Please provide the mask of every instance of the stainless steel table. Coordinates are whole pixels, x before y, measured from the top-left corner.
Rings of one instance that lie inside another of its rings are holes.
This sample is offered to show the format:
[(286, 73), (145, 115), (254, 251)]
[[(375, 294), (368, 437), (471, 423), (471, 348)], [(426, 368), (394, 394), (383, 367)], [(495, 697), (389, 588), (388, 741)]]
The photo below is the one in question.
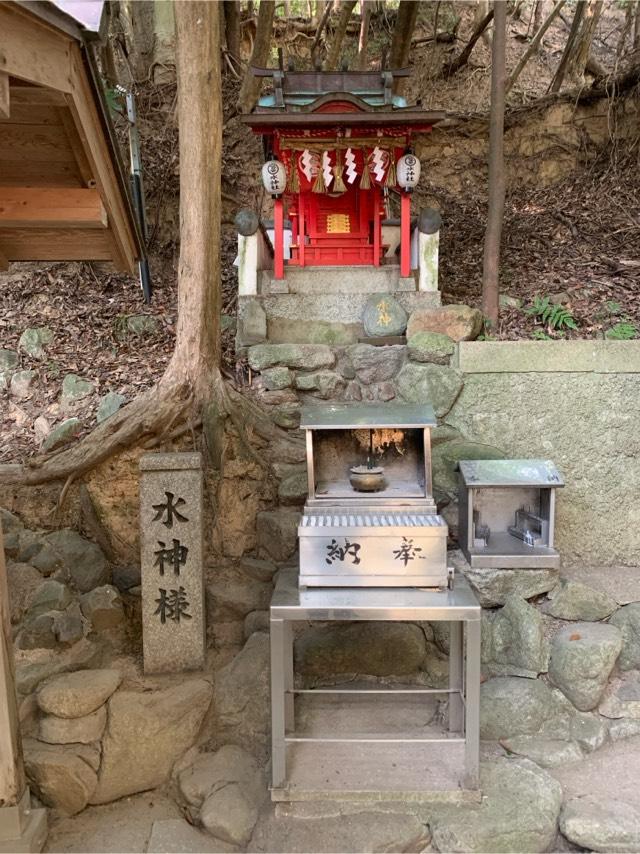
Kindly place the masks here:
[[(424, 772), (432, 763), (420, 749), (428, 747), (434, 751), (433, 765), (439, 768), (438, 790), (478, 790), (481, 608), (463, 576), (457, 575), (453, 589), (433, 590), (410, 588), (316, 588), (298, 589), (296, 573), (281, 574), (271, 602), (270, 615), (272, 725), (272, 799), (277, 800), (296, 800), (314, 796), (306, 788), (315, 790), (318, 797), (331, 796), (319, 783), (318, 765), (330, 760), (338, 764), (333, 775), (325, 772), (322, 779), (343, 782), (348, 792), (381, 796), (381, 791), (418, 797), (430, 791)], [(446, 621), (450, 628), (449, 680), (447, 689), (412, 687), (319, 688), (295, 689), (292, 624), (297, 621)], [(420, 698), (411, 695), (447, 694), (449, 699), (446, 729), (442, 733), (428, 737), (379, 734), (350, 737), (333, 732), (327, 735), (301, 734), (295, 732), (294, 699), (300, 695), (407, 695), (414, 701)], [(372, 785), (370, 780), (358, 778), (358, 773), (368, 775), (367, 768), (374, 769), (384, 785)], [(290, 751), (321, 747), (314, 757), (308, 752), (304, 761)], [(301, 768), (305, 764), (307, 778), (315, 778), (315, 783), (307, 786)], [(413, 758), (415, 776), (405, 773)], [(395, 768), (403, 779), (394, 785)], [(297, 780), (289, 770), (289, 765), (297, 772)], [(454, 773), (456, 755), (459, 767)], [(339, 785), (334, 794), (343, 792)]]

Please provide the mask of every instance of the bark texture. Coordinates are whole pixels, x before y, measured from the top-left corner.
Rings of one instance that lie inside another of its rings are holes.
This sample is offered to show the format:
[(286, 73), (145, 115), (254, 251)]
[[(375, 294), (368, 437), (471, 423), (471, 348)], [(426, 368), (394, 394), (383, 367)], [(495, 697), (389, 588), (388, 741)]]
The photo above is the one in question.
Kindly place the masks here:
[(492, 47), (491, 103), (490, 124), (488, 190), (488, 214), (484, 245), (483, 268), (482, 304), (484, 314), (493, 325), (497, 324), (499, 305), (499, 279), (500, 249), (505, 195), (504, 146), (505, 70), (506, 12), (506, 3), (496, 2), (494, 10), (494, 29)]
[[(412, 38), (421, 4), (415, 0), (400, 0), (397, 16), (392, 39), (389, 61), (390, 69), (404, 68), (408, 62)], [(401, 78), (394, 81), (394, 91), (398, 93), (402, 92), (405, 80)]]
[(351, 16), (356, 4), (356, 0), (341, 0), (339, 7), (337, 24), (330, 45), (325, 65), (325, 70), (337, 70), (338, 68), (343, 42)]
[[(271, 40), (275, 7), (275, 0), (261, 0), (259, 8), (255, 41), (249, 65), (262, 66), (267, 66), (271, 45)], [(243, 81), (238, 99), (238, 110), (242, 113), (249, 113), (254, 106), (260, 94), (261, 79), (254, 76), (248, 67)]]

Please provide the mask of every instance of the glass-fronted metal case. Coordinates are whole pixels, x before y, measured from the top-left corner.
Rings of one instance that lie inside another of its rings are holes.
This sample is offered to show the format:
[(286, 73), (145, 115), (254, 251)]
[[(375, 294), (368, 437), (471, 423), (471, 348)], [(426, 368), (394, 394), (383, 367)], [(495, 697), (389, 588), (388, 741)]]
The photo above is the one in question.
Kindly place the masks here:
[(561, 557), (554, 546), (555, 504), (556, 490), (565, 485), (553, 461), (537, 459), (518, 459), (514, 460), (468, 460), (459, 462), (459, 537), (461, 549), (472, 567), (503, 568), (558, 568)]

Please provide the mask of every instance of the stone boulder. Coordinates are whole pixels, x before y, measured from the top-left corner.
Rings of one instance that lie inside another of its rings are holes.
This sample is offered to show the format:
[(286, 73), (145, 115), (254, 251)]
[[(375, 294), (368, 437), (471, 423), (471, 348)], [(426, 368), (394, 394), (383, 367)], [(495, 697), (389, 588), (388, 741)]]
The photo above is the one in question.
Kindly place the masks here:
[(452, 368), (435, 364), (428, 364), (406, 363), (396, 378), (396, 385), (399, 396), (409, 403), (422, 404), (429, 403), (433, 406), (436, 416), (440, 418), (444, 417), (451, 409), (463, 387), (463, 378), (460, 372)]
[(332, 368), (335, 362), (335, 355), (329, 346), (321, 344), (316, 345), (308, 344), (260, 344), (249, 348), (248, 353), (249, 366), (255, 371), (259, 371), (278, 366), (307, 370), (317, 370), (323, 368)]
[(622, 649), (616, 665), (622, 670), (640, 669), (640, 603), (632, 603), (624, 606), (614, 613), (610, 619), (609, 624), (615, 626), (620, 630), (622, 638)]
[(515, 677), (495, 677), (481, 684), (480, 699), (480, 735), (482, 739), (497, 740), (513, 736), (538, 733), (543, 724), (556, 710), (556, 705), (550, 688), (542, 681), (535, 679), (526, 679)]
[(234, 659), (217, 673), (215, 684), (216, 703), (215, 708), (218, 724), (218, 737), (253, 751), (259, 751), (265, 748), (270, 727), (270, 655), (268, 634), (259, 632), (252, 635)]
[(179, 773), (179, 786), (181, 794), (190, 806), (200, 808), (211, 792), (229, 783), (239, 784), (251, 801), (258, 802), (263, 799), (266, 792), (266, 783), (262, 773), (253, 757), (240, 747), (235, 745), (225, 745), (215, 752), (202, 754), (187, 768)]
[(282, 480), (278, 488), (278, 496), (280, 504), (287, 506), (290, 505), (300, 505), (304, 503), (308, 493), (308, 481), (306, 471), (290, 475)]
[(578, 744), (573, 741), (534, 735), (523, 735), (501, 740), (501, 744), (509, 753), (527, 758), (544, 768), (554, 767), (578, 761), (583, 758), (583, 753)]
[(551, 680), (580, 711), (589, 711), (597, 706), (604, 692), (607, 682), (621, 649), (622, 641), (620, 630), (614, 626), (598, 623), (576, 623), (561, 630), (552, 640), (549, 668), (549, 676)]
[(348, 362), (353, 368), (355, 375), (361, 383), (367, 384), (382, 382), (393, 379), (399, 372), (405, 357), (405, 347), (397, 345), (381, 347), (363, 343), (353, 345), (346, 350)]
[(32, 739), (25, 739), (24, 748), (25, 771), (32, 790), (44, 804), (54, 808), (67, 815), (74, 815), (86, 807), (89, 799), (95, 790), (97, 781), (96, 771), (77, 753), (71, 750), (46, 744)]
[(561, 579), (560, 584), (549, 593), (549, 602), (544, 609), (546, 613), (558, 619), (574, 621), (600, 621), (612, 614), (617, 609), (617, 603), (606, 594), (580, 582), (569, 580)]
[(228, 783), (223, 787), (216, 790), (210, 794), (203, 804), (200, 813), (200, 820), (204, 828), (215, 837), (234, 845), (245, 846), (249, 841), (258, 817), (258, 808), (248, 800), (240, 786), (236, 783)]
[(83, 616), (88, 620), (94, 631), (98, 632), (116, 628), (122, 625), (125, 619), (123, 603), (119, 591), (112, 585), (103, 585), (92, 590), (81, 597), (81, 608)]
[(65, 649), (58, 649), (51, 653), (48, 658), (34, 662), (18, 663), (16, 667), (16, 687), (19, 694), (25, 695), (30, 693), (47, 678), (64, 673), (85, 669), (100, 667), (104, 652), (103, 646), (86, 638), (82, 638), (70, 647)]
[(100, 400), (96, 414), (96, 421), (99, 424), (106, 420), (116, 413), (122, 406), (126, 402), (126, 398), (121, 394), (113, 392), (107, 392)]
[(544, 634), (541, 614), (517, 594), (509, 594), (506, 598), (504, 607), (497, 613), (491, 624), (490, 638), (486, 641), (483, 656), (486, 662), (486, 669), (494, 675), (517, 676), (536, 678), (539, 673), (546, 672), (548, 667), (549, 651), (548, 644)]
[(365, 304), (362, 319), (365, 335), (371, 337), (401, 336), (407, 327), (408, 314), (396, 299), (388, 293), (378, 293), (369, 297)]
[(0, 348), (0, 372), (6, 373), (12, 371), (18, 366), (19, 354), (14, 350), (4, 348)]
[(106, 725), (107, 715), (105, 706), (101, 706), (95, 711), (83, 717), (61, 718), (51, 715), (44, 716), (39, 723), (39, 739), (50, 744), (90, 744), (101, 739)]
[(452, 339), (442, 333), (421, 331), (423, 332), (417, 332), (408, 340), (407, 345), (408, 353), (410, 360), (417, 362), (429, 362), (444, 365), (448, 365), (455, 350), (455, 345)]
[(293, 373), (286, 367), (274, 367), (262, 371), (261, 377), (264, 388), (270, 391), (287, 389), (291, 387), (293, 383)]
[(450, 441), (441, 442), (432, 450), (432, 472), (434, 489), (455, 501), (458, 496), (458, 465), (461, 460), (485, 460), (502, 459), (506, 456), (503, 451), (496, 447), (489, 445), (467, 441), (463, 439), (455, 439)]
[[(75, 586), (80, 593), (85, 593), (108, 582), (109, 578), (109, 569), (108, 564), (99, 546), (81, 536), (75, 531), (71, 529), (64, 529), (47, 534), (43, 539), (44, 544), (50, 546), (57, 557), (56, 568), (64, 569)], [(34, 560), (35, 568), (40, 568), (38, 561), (40, 554)]]
[(82, 425), (78, 418), (72, 417), (63, 421), (50, 431), (42, 445), (42, 451), (45, 452), (53, 450), (66, 444), (76, 438), (81, 433)]
[(640, 671), (623, 671), (620, 677), (612, 679), (608, 685), (599, 706), (599, 713), (608, 718), (617, 719), (624, 718), (632, 720), (640, 720)]
[(483, 797), (480, 805), (435, 806), (429, 823), (437, 850), (444, 852), (545, 852), (551, 850), (557, 831), (557, 823), (562, 801), (562, 788), (547, 772), (528, 760), (500, 758), (481, 764), (481, 786)]
[(257, 519), (257, 543), (260, 556), (278, 562), (284, 562), (291, 558), (297, 548), (297, 530), (301, 515), (298, 511), (282, 509), (258, 512)]
[(515, 594), (524, 599), (530, 599), (548, 591), (557, 584), (560, 572), (556, 569), (505, 569), (471, 568), (465, 561), (460, 567), (482, 606), (486, 608), (504, 605), (509, 594)]
[(406, 812), (407, 806), (398, 802), (392, 810), (376, 809), (375, 804), (363, 803), (356, 809), (353, 805), (349, 810), (343, 802), (337, 810), (334, 804), (325, 805), (324, 812), (317, 810), (302, 819), (292, 811), (277, 813), (273, 810), (263, 810), (258, 820), (249, 849), (256, 852), (293, 852), (314, 852), (318, 854), (338, 852), (416, 852), (433, 850), (428, 845), (430, 837), (423, 821), (416, 815)]
[(32, 387), (36, 377), (36, 372), (33, 370), (21, 370), (12, 375), (9, 388), (11, 396), (21, 400), (29, 397), (32, 391)]
[(44, 357), (46, 346), (53, 341), (53, 333), (51, 329), (47, 327), (32, 327), (24, 330), (19, 340), (19, 348), (31, 356), (38, 358)]
[(68, 374), (63, 378), (62, 387), (62, 396), (61, 401), (63, 407), (67, 406), (94, 393), (95, 388), (94, 384), (90, 381), (81, 378), (75, 374)]
[(18, 649), (30, 650), (31, 649), (52, 649), (56, 647), (57, 643), (57, 638), (55, 632), (54, 612), (51, 612), (38, 615), (25, 620), (16, 638), (15, 644)]
[(324, 370), (306, 374), (298, 374), (295, 382), (296, 388), (300, 391), (310, 392), (322, 399), (329, 399), (338, 396), (345, 386), (345, 381), (341, 375), (332, 371)]
[(157, 787), (169, 778), (173, 765), (195, 741), (212, 698), (212, 685), (204, 679), (192, 679), (163, 690), (144, 692), (118, 691), (108, 700), (108, 722), (102, 743), (102, 758), (97, 787), (91, 798), (91, 803), (106, 803), (127, 795)]
[(20, 622), (30, 607), (33, 597), (42, 584), (42, 577), (38, 570), (29, 564), (8, 562), (6, 570), (9, 596), (10, 616), (12, 624), (16, 624)]
[(640, 809), (637, 805), (621, 801), (614, 794), (603, 800), (602, 796), (592, 795), (570, 799), (564, 804), (560, 817), (560, 830), (569, 841), (583, 849), (613, 853), (625, 852), (636, 854), (640, 849)]
[(425, 657), (426, 650), (424, 633), (417, 625), (388, 622), (356, 622), (348, 624), (309, 628), (296, 640), (295, 651), (299, 672), (307, 677), (318, 678), (349, 674), (367, 674), (375, 676), (403, 675), (417, 672)]
[(419, 332), (431, 332), (440, 333), (447, 336), (456, 342), (464, 340), (472, 340), (478, 337), (483, 327), (483, 316), (479, 310), (465, 305), (448, 305), (443, 307), (418, 309), (412, 313), (408, 321), (407, 334), (408, 339)]
[(269, 608), (273, 587), (270, 581), (260, 581), (247, 575), (240, 569), (233, 567), (220, 567), (215, 569), (212, 581), (207, 585), (206, 590), (207, 611), (210, 623), (233, 620), (242, 620), (251, 611)]
[(73, 594), (69, 587), (65, 584), (50, 578), (40, 584), (38, 589), (32, 599), (29, 611), (29, 616), (36, 616), (43, 613), (53, 611), (63, 611), (73, 602)]
[(40, 686), (36, 695), (39, 708), (46, 714), (64, 718), (82, 717), (90, 714), (102, 706), (116, 690), (122, 681), (122, 673), (115, 669), (89, 669), (51, 677)]

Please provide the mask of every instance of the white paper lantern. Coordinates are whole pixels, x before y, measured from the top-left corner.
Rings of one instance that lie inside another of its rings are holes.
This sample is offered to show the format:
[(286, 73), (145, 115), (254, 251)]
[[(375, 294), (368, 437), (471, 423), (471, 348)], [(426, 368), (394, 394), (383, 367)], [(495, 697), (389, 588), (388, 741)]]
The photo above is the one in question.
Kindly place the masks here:
[(397, 182), (400, 187), (406, 191), (411, 191), (416, 187), (419, 181), (421, 168), (420, 162), (417, 156), (411, 152), (406, 152), (397, 162), (396, 170), (397, 172)]
[(264, 187), (266, 191), (275, 197), (281, 196), (286, 187), (286, 170), (283, 164), (279, 161), (275, 159), (271, 159), (264, 164), (262, 168), (262, 178)]

